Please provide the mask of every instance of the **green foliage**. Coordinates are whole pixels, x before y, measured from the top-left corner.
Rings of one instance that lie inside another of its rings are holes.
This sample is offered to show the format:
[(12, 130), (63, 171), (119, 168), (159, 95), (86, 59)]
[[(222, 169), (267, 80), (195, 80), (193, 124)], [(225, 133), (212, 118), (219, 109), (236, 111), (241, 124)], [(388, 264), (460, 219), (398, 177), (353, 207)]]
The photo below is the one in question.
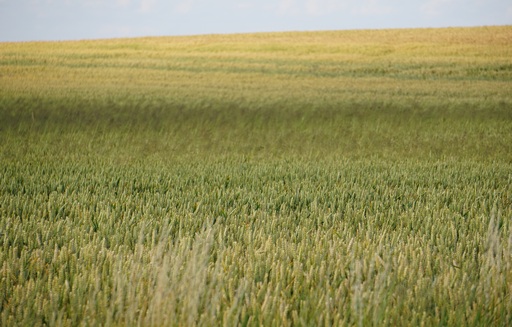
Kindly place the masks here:
[(490, 28), (294, 33), (43, 43), (5, 43), (0, 49), (0, 325), (239, 325), (507, 325), (512, 323), (512, 119), (510, 26)]

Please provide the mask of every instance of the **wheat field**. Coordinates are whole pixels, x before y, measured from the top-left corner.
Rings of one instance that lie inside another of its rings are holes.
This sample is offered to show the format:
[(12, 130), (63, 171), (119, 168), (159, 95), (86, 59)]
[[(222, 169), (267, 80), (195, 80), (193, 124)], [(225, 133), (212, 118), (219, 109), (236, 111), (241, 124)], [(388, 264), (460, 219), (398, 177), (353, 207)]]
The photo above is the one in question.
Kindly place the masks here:
[(512, 322), (512, 26), (489, 27), (272, 33), (50, 42), (0, 43), (0, 326), (84, 325), (131, 326), (369, 326), (460, 326), (507, 326)]

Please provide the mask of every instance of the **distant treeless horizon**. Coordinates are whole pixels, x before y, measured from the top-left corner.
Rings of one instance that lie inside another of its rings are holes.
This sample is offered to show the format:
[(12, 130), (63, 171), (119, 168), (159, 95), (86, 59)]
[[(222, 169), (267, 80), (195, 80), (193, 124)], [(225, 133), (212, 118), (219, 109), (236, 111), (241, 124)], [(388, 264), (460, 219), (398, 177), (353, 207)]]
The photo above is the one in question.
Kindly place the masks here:
[(221, 0), (213, 2), (198, 0), (165, 1), (161, 0), (83, 0), (70, 2), (65, 0), (0, 0), (0, 41), (43, 41), (118, 38), (124, 37), (254, 33), (265, 32), (310, 31), (409, 28), (492, 26), (512, 24), (512, 3), (505, 0), (466, 0), (414, 0), (406, 2), (375, 0), (281, 0), (277, 1), (263, 0), (259, 1), (249, 0)]

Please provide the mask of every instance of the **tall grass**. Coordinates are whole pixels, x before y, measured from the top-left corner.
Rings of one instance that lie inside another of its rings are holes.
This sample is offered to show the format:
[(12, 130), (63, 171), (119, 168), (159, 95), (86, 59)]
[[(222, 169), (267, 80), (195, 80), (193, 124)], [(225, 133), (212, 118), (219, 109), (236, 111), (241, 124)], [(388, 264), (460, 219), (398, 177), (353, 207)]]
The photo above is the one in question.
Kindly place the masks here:
[(512, 323), (512, 115), (510, 26), (482, 28), (291, 33), (35, 43), (3, 43), (0, 49), (0, 325), (250, 325), (507, 325)]

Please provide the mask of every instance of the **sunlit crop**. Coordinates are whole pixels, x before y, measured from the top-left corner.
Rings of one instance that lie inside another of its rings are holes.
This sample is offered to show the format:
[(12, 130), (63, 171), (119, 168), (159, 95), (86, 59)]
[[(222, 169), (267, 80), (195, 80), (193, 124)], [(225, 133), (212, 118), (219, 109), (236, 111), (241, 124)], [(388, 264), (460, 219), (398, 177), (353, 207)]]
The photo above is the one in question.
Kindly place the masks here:
[(270, 326), (374, 325), (379, 326), (462, 325), (503, 326), (512, 325), (512, 26), (474, 28), (284, 33), (0, 44), (0, 326), (84, 325), (201, 326), (231, 325)]

